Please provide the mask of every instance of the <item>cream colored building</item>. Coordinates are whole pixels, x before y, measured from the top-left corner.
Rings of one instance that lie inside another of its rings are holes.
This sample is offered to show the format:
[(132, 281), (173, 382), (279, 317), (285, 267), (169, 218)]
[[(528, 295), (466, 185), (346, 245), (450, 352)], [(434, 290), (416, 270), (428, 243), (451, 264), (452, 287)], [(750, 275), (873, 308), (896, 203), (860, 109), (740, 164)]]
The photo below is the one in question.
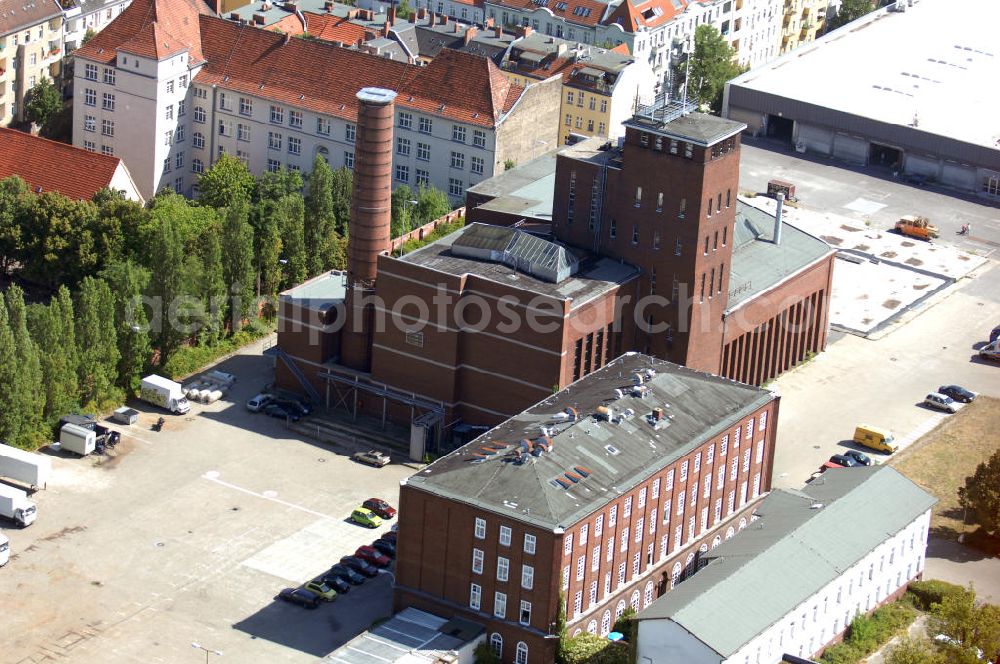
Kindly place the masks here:
[(22, 0), (0, 0), (0, 126), (6, 126), (13, 121), (24, 120), (23, 111), (25, 94), (44, 77), (54, 81), (59, 81), (63, 44), (63, 20), (61, 8), (54, 0), (36, 0), (27, 3)]
[(780, 52), (785, 53), (804, 43), (812, 41), (822, 32), (825, 24), (828, 0), (785, 0), (783, 12)]

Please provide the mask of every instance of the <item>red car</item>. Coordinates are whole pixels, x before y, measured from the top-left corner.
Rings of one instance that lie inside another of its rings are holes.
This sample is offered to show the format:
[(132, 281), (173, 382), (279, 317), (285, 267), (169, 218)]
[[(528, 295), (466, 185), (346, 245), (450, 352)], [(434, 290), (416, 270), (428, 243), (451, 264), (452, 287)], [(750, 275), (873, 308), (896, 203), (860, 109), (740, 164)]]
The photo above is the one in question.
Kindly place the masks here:
[(376, 498), (369, 498), (361, 505), (365, 508), (370, 510), (383, 519), (392, 519), (398, 511), (386, 502), (386, 501)]
[(391, 562), (389, 558), (371, 546), (364, 545), (358, 548), (355, 554), (356, 557), (379, 568), (383, 568), (389, 566)]

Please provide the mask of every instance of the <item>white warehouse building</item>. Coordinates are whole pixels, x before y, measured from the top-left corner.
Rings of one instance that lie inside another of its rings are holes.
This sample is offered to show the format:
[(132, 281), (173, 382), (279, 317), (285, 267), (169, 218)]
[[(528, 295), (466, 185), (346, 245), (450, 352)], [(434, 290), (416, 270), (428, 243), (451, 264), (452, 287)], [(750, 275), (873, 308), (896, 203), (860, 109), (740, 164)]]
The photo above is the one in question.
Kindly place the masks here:
[(748, 528), (700, 555), (697, 572), (638, 614), (637, 664), (777, 664), (787, 655), (810, 659), (841, 637), (855, 616), (864, 614), (899, 596), (910, 582), (922, 576), (932, 506), (937, 500), (891, 467), (831, 469), (801, 490), (776, 490), (759, 505)]

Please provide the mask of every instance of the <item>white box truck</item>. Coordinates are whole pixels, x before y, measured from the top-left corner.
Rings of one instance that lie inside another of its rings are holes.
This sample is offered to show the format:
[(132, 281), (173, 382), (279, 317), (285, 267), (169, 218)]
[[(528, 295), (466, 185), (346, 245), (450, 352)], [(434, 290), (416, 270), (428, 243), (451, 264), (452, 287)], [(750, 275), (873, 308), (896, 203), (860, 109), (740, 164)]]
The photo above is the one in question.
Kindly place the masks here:
[(60, 443), (61, 449), (75, 453), (81, 456), (86, 456), (93, 452), (96, 446), (96, 439), (97, 435), (94, 430), (85, 428), (74, 424), (65, 424), (60, 431)]
[(151, 375), (142, 379), (140, 389), (140, 399), (168, 410), (176, 414), (184, 414), (190, 411), (190, 404), (184, 394), (181, 384), (157, 375)]
[(12, 520), (24, 527), (34, 523), (37, 509), (35, 503), (29, 500), (25, 491), (0, 483), (0, 515)]
[(2, 534), (0, 534), (0, 567), (4, 566), (9, 560), (9, 538)]
[(0, 477), (5, 477), (26, 484), (33, 490), (40, 488), (45, 488), (48, 479), (51, 474), (51, 458), (23, 450), (4, 444), (0, 444)]

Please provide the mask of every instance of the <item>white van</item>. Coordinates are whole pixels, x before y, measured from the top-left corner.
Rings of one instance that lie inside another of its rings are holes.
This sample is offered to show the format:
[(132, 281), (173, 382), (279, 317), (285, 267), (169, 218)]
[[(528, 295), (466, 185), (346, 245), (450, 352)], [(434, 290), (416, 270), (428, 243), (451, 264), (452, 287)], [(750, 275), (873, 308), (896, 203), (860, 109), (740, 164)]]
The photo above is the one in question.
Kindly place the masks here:
[(270, 403), (273, 399), (272, 395), (262, 393), (255, 396), (246, 402), (247, 409), (252, 412), (259, 412)]

